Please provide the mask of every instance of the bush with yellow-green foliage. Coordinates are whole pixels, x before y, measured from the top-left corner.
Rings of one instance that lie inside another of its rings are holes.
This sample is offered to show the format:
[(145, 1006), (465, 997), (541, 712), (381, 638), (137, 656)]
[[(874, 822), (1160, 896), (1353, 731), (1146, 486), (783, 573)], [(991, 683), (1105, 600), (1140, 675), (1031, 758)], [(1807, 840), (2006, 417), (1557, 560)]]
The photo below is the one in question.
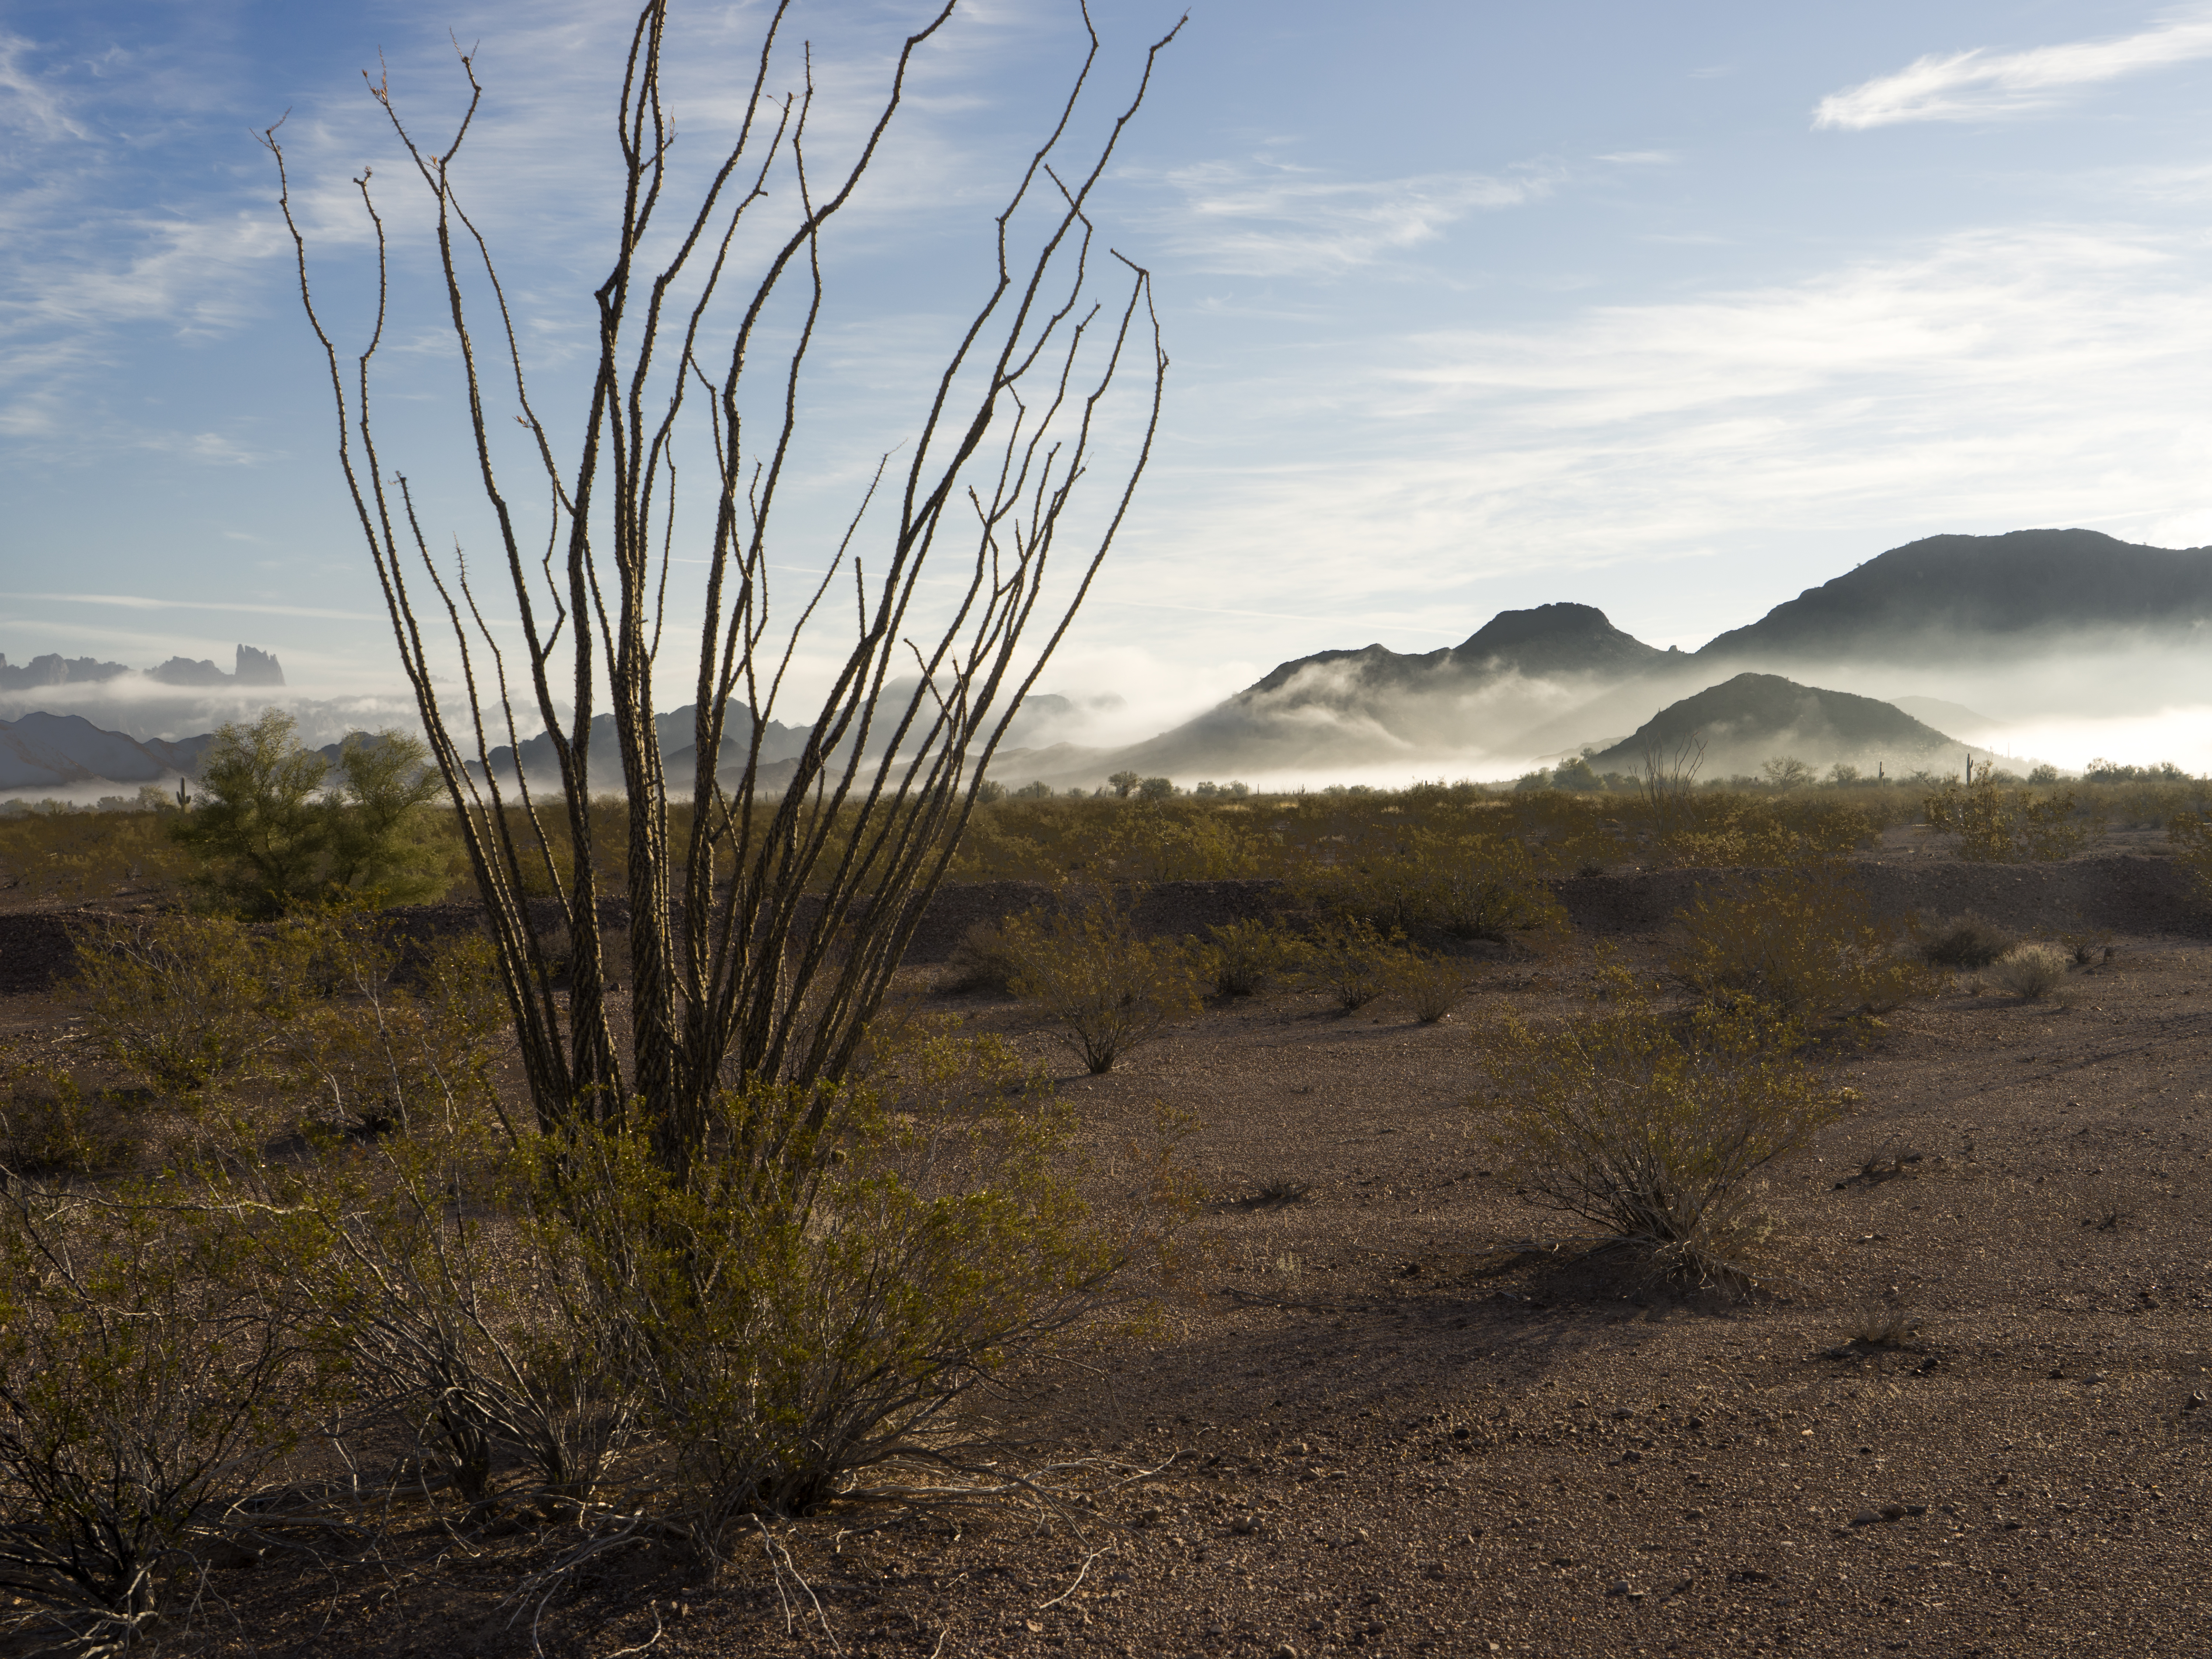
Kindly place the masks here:
[(173, 1100), (218, 1092), (246, 1077), (282, 1039), (291, 1014), (312, 995), (307, 939), (298, 927), (260, 930), (224, 915), (174, 915), (113, 919), (89, 927), (77, 936), (75, 990), (85, 1010), (89, 1036), (105, 1056), (126, 1074)]
[(1479, 832), (1450, 835), (1413, 828), (1399, 847), (1379, 849), (1356, 861), (1307, 864), (1294, 877), (1293, 888), (1304, 902), (1338, 916), (1355, 919), (1390, 932), (1432, 930), (1459, 938), (1504, 941), (1521, 936), (1565, 932), (1566, 914), (1541, 877), (1528, 847), (1520, 841)]
[(1136, 799), (1116, 813), (1098, 854), (1106, 869), (1121, 879), (1152, 884), (1176, 881), (1251, 878), (1264, 872), (1270, 851), (1239, 814), (1218, 809), (1179, 810), (1158, 797)]
[(2085, 812), (2073, 788), (2049, 787), (2041, 790), (2001, 787), (1986, 765), (1976, 767), (1969, 787), (1953, 781), (1924, 799), (1924, 820), (1931, 833), (1954, 837), (1957, 856), (1965, 860), (1989, 862), (2053, 861), (2069, 858), (2104, 830), (2102, 805), (2093, 801)]
[(1408, 968), (1418, 959), (1398, 934), (1386, 934), (1364, 920), (1353, 915), (1326, 922), (1314, 930), (1296, 981), (1304, 988), (1326, 994), (1346, 1013), (1357, 1012), (1389, 992), (1401, 981)]
[(227, 1175), (228, 1212), (254, 1239), (266, 1214), (289, 1218), (265, 1253), (365, 1396), (391, 1401), (466, 1506), (535, 1508), (593, 1529), (633, 1527), (641, 1516), (712, 1563), (750, 1517), (805, 1516), (842, 1497), (959, 1497), (1003, 1485), (1002, 1455), (958, 1410), (976, 1387), (1048, 1353), (1071, 1327), (1100, 1311), (1109, 1280), (1173, 1218), (1146, 1214), (1108, 1225), (1078, 1197), (1072, 1119), (1042, 1076), (995, 1038), (969, 1039), (942, 1021), (881, 1039), (866, 1079), (808, 1087), (762, 1084), (720, 1097), (702, 1147), (678, 1170), (654, 1152), (649, 1124), (511, 1137), (480, 1113), (429, 1117), (334, 1167), (298, 1171), (243, 1163)]
[(1146, 938), (1137, 931), (1132, 913), (1134, 894), (1072, 884), (1062, 890), (1059, 906), (1031, 911), (1005, 922), (1000, 932), (1017, 965), (1010, 984), (1016, 995), (1037, 1004), (1092, 1074), (1104, 1074), (1127, 1052), (1201, 1011), (1200, 968), (1195, 951), (1183, 941)]
[(296, 1310), (234, 1231), (176, 1189), (143, 1186), (106, 1194), (96, 1202), (16, 1178), (0, 1191), (0, 1586), (10, 1601), (0, 1624), (53, 1651), (116, 1652), (134, 1645), (169, 1603), (190, 1598), (211, 1554), (236, 1547), (229, 1534), (250, 1525), (241, 1504), (334, 1395), (338, 1371), (307, 1337)]
[(121, 1114), (88, 1099), (76, 1076), (52, 1059), (24, 1053), (16, 1044), (0, 1044), (0, 1171), (15, 1177), (85, 1174), (115, 1168), (131, 1158), (133, 1138), (118, 1120)]
[(1678, 981), (1711, 1003), (1759, 1005), (1809, 1030), (1832, 1020), (1863, 1022), (1914, 998), (1937, 994), (1945, 981), (1942, 974), (1905, 951), (1899, 933), (1875, 923), (1864, 891), (1838, 863), (1822, 861), (1765, 876), (1741, 895), (1709, 889), (1677, 915), (1681, 943), (1668, 968)]
[(1277, 922), (1256, 918), (1208, 927), (1206, 942), (1199, 948), (1199, 962), (1203, 974), (1218, 996), (1251, 996), (1297, 974), (1312, 953), (1310, 944)]
[(1769, 1274), (1769, 1224), (1758, 1214), (1751, 1180), (1765, 1164), (1802, 1148), (1850, 1103), (1850, 1091), (1828, 1086), (1798, 1054), (1802, 1033), (1795, 1023), (1750, 1001), (1700, 1006), (1686, 1018), (1662, 1012), (1650, 988), (1616, 966), (1600, 973), (1597, 999), (1587, 1011), (1555, 1024), (1531, 1024), (1510, 1013), (1479, 1034), (1478, 1054), (1489, 1085), (1476, 1097), (1492, 1144), (1510, 1163), (1516, 1180), (1540, 1203), (1595, 1230), (1589, 1245), (1625, 1244), (1645, 1255), (1666, 1277), (1697, 1285), (1755, 1285)]

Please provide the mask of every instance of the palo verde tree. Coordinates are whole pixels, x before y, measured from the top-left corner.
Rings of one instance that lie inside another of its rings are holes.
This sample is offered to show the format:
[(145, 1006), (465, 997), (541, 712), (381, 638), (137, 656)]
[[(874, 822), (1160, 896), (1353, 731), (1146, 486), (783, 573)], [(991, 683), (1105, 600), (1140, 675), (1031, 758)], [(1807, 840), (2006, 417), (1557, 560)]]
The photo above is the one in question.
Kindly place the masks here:
[[(716, 1091), (743, 1082), (818, 1083), (846, 1072), (970, 811), (990, 758), (1106, 556), (1151, 451), (1166, 365), (1146, 270), (1096, 244), (1089, 204), (1173, 31), (1151, 48), (1132, 94), (1093, 149), (1071, 155), (1078, 112), (1100, 53), (1096, 31), (1058, 115), (995, 221), (996, 264), (898, 450), (887, 454), (791, 631), (771, 630), (769, 581), (787, 477), (824, 305), (827, 234), (888, 145), (917, 52), (948, 27), (956, 0), (902, 43), (856, 155), (826, 179), (811, 159), (811, 60), (783, 40), (791, 0), (769, 9), (735, 138), (685, 203), (671, 165), (670, 6), (651, 0), (637, 13), (616, 100), (622, 185), (611, 270), (593, 295), (598, 361), (569, 459), (536, 407), (507, 286), (463, 197), (458, 161), (483, 92), (465, 54), (469, 107), (443, 149), (416, 142), (383, 80), (371, 85), (427, 194), (481, 483), (520, 640), (502, 648), (464, 568), (434, 557), (416, 502), (370, 416), (372, 378), (391, 303), (387, 228), (367, 173), (356, 181), (378, 247), (379, 309), (364, 347), (349, 365), (319, 309), (276, 128), (266, 134), (298, 252), (301, 297), (325, 355), (339, 418), (339, 457), (407, 672), (484, 902), (540, 1122), (617, 1124), (641, 1110), (662, 1159), (681, 1170), (705, 1137)], [(613, 719), (626, 812), (630, 1040), (621, 1054), (610, 1017), (599, 908), (610, 876), (590, 830), (589, 734), (602, 709)], [(764, 778), (760, 744), (802, 635), (819, 641), (842, 614), (837, 666), (788, 779)], [(696, 709), (691, 776), (666, 776), (653, 719), (664, 623), (684, 630), (681, 672)], [(539, 723), (551, 734), (558, 799), (495, 767), (490, 745)], [(510, 415), (526, 435), (549, 521), (530, 531), (495, 458)], [(524, 893), (550, 880), (574, 951), (565, 1000)], [(1103, 493), (1052, 604), (1044, 586), (1080, 489)], [(669, 584), (676, 544), (703, 569), (696, 638)], [(458, 656), (464, 693), (449, 702), (432, 669)], [(1109, 396), (1133, 376), (1136, 410), (1124, 422)], [(932, 613), (924, 581), (958, 597)]]

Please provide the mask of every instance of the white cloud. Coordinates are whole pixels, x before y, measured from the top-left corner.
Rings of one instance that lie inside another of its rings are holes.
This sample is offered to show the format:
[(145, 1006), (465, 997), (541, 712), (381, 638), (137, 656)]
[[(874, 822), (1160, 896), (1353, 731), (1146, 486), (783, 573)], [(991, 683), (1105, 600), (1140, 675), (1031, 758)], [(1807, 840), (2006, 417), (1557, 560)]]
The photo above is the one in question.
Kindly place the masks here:
[(1814, 112), (1814, 127), (1856, 130), (1916, 121), (1983, 119), (2033, 112), (2051, 106), (2067, 89), (2108, 81), (2182, 62), (2212, 57), (2212, 15), (2194, 10), (2132, 35), (1997, 54), (1981, 50), (1923, 57), (1903, 70), (1823, 98)]
[(38, 77), (25, 61), (33, 49), (33, 43), (12, 33), (0, 33), (0, 125), (48, 140), (68, 137), (84, 137), (84, 129), (70, 113), (65, 98), (56, 88)]
[(1279, 165), (1216, 162), (1174, 170), (1164, 181), (1182, 196), (1171, 228), (1174, 248), (1194, 270), (1231, 275), (1335, 276), (1436, 240), (1453, 223), (1475, 212), (1522, 205), (1547, 198), (1568, 174), (1559, 163), (1534, 160), (1498, 174), (1467, 172), (1361, 180), (1334, 179)]
[[(2191, 235), (2045, 227), (1960, 234), (1793, 283), (1708, 293), (1670, 303), (1585, 307), (1554, 323), (1511, 329), (1437, 331), (1382, 344), (1364, 337), (1210, 387), (1186, 387), (1142, 499), (1145, 522), (1100, 589), (1106, 599), (1376, 617), (1465, 633), (1484, 618), (1501, 583), (1618, 608), (1695, 591), (1706, 635), (1789, 597), (1816, 538), (1867, 554), (1927, 533), (2080, 524), (2140, 538), (2148, 526), (2201, 508), (2212, 436), (2176, 412), (2197, 409), (2212, 360), (2212, 318), (2201, 301), (2210, 261)], [(1740, 561), (1686, 587), (1675, 561)], [(1310, 643), (1316, 633), (1255, 621), (1239, 631)], [(1385, 636), (1401, 648), (1421, 648), (1410, 625)], [(1160, 632), (1199, 637), (1161, 611)]]

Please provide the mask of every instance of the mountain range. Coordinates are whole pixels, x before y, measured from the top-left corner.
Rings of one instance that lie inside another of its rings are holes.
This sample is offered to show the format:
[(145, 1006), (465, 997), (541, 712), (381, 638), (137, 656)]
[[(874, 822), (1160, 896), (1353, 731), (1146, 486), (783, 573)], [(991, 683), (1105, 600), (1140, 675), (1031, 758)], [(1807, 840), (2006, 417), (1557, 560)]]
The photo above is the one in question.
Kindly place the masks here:
[[(234, 670), (226, 672), (213, 661), (175, 656), (143, 672), (146, 678), (162, 684), (190, 687), (226, 685), (282, 687), (287, 683), (276, 656), (240, 643), (235, 648)], [(57, 653), (37, 656), (27, 664), (10, 665), (4, 653), (0, 653), (0, 691), (36, 690), (59, 685), (106, 683), (141, 672), (125, 665), (88, 658), (65, 659)]]
[[(1000, 781), (1093, 788), (1116, 770), (1192, 781), (1209, 776), (1309, 777), (1449, 763), (1449, 757), (1593, 755), (1601, 769), (1632, 769), (1644, 747), (1698, 732), (1708, 745), (1706, 776), (1755, 771), (1760, 760), (1787, 753), (1816, 765), (1946, 764), (2002, 728), (1964, 705), (1921, 695), (1888, 702), (1810, 683), (1844, 669), (1923, 672), (1929, 665), (2021, 660), (2098, 640), (2106, 648), (2193, 644), (2212, 618), (2212, 548), (2172, 550), (2134, 544), (2085, 529), (1930, 537), (1887, 551), (1690, 653), (1653, 647), (1618, 629), (1599, 608), (1565, 602), (1501, 612), (1455, 647), (1406, 654), (1377, 644), (1321, 652), (1285, 662), (1195, 719), (1139, 743), (1107, 750), (1052, 739), (1081, 726), (1085, 711), (1064, 697), (1029, 698), (993, 768)], [(73, 716), (33, 714), (0, 726), (0, 790), (107, 780), (125, 784), (187, 770), (206, 738), (139, 744)], [(0, 659), (0, 687), (35, 672), (54, 684), (126, 672), (118, 665), (53, 656), (20, 668)], [(238, 683), (282, 683), (275, 658), (240, 645), (234, 675), (178, 658), (155, 672), (209, 673)], [(550, 739), (540, 736), (494, 753), (494, 769), (547, 779), (553, 772)], [(693, 712), (688, 706), (655, 717), (668, 765), (688, 775)], [(770, 720), (763, 734), (763, 761), (780, 768), (802, 750), (809, 732)], [(600, 718), (591, 746), (595, 776), (618, 776), (611, 720)], [(722, 767), (743, 755), (750, 714), (735, 709)]]
[(2212, 622), (2212, 548), (2169, 550), (2130, 544), (2091, 530), (2062, 529), (1931, 537), (1891, 550), (1687, 653), (1638, 641), (1589, 605), (1559, 603), (1500, 613), (1460, 645), (1425, 653), (1400, 653), (1379, 644), (1296, 658), (1181, 726), (1117, 750), (1082, 750), (1066, 744), (999, 757), (1001, 778), (1085, 786), (1120, 769), (1168, 777), (1284, 776), (1443, 763), (1466, 753), (1560, 757), (1586, 748), (1610, 754), (1662, 711), (1749, 674), (1728, 696), (1696, 703), (1687, 719), (1712, 715), (1706, 775), (1756, 771), (1760, 760), (1789, 752), (1817, 764), (1952, 763), (1998, 725), (1956, 703), (1925, 697), (1893, 728), (1858, 707), (1878, 701), (1808, 684), (1844, 665), (1904, 674), (1972, 659), (2002, 663), (2094, 641), (2190, 643)]

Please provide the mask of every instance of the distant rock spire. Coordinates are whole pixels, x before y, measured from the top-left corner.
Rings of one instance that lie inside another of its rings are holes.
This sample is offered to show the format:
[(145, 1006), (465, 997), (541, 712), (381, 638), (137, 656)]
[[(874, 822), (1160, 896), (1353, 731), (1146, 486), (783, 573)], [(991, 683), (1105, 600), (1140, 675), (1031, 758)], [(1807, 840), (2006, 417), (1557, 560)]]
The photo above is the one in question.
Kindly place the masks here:
[(236, 647), (234, 681), (240, 685), (283, 686), (286, 681), (277, 658), (273, 654), (240, 643)]

